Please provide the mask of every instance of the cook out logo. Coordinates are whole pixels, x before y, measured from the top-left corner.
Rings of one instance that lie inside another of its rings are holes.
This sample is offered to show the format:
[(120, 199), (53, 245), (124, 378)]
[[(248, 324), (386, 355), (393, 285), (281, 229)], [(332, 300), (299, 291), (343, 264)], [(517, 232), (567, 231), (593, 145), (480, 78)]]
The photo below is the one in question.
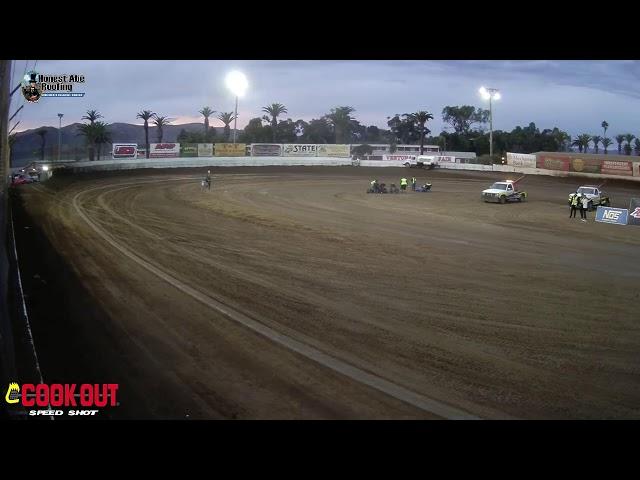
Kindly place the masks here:
[[(119, 384), (24, 384), (20, 385), (13, 381), (8, 386), (5, 396), (5, 401), (9, 404), (19, 404), (27, 408), (39, 407), (35, 409), (30, 409), (28, 413), (32, 416), (42, 415), (47, 416), (56, 416), (65, 415), (65, 410), (57, 409), (61, 407), (67, 408), (66, 415), (71, 416), (78, 416), (83, 415), (94, 416), (99, 412), (98, 408), (119, 406), (117, 399)], [(79, 409), (73, 407), (84, 407)]]

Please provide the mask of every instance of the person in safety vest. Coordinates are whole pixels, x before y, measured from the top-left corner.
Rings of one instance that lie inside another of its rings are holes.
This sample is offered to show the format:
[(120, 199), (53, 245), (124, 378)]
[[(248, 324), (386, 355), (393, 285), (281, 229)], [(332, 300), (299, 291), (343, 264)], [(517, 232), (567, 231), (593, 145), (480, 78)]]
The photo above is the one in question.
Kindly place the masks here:
[(415, 191), (416, 189), (416, 185), (417, 181), (416, 177), (412, 177), (412, 181), (411, 179), (412, 185), (412, 191)]
[(406, 191), (406, 190), (408, 183), (407, 179), (403, 177), (400, 181), (400, 185), (401, 191)]
[(570, 203), (570, 217), (568, 218), (575, 218), (577, 209), (579, 204), (579, 195), (577, 191), (573, 196)]

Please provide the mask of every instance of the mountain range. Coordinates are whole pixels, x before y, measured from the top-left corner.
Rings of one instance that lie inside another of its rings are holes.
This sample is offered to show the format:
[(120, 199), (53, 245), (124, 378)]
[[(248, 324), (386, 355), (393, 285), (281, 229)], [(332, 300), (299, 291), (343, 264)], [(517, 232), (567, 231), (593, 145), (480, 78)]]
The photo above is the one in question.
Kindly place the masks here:
[[(17, 166), (21, 165), (27, 161), (38, 159), (42, 143), (42, 139), (36, 132), (40, 130), (48, 131), (45, 140), (45, 159), (52, 158), (57, 150), (59, 129), (51, 126), (44, 126), (33, 129), (23, 131), (16, 133), (16, 141), (12, 148), (12, 165)], [(142, 147), (145, 141), (144, 126), (125, 123), (115, 123), (107, 125), (109, 130), (113, 143), (137, 143)], [(75, 123), (61, 127), (60, 131), (63, 156), (65, 152), (74, 152), (75, 155), (84, 154), (85, 141), (84, 137), (78, 134), (78, 128), (82, 123)], [(168, 125), (163, 127), (163, 142), (176, 142), (178, 134), (184, 129), (187, 133), (204, 131), (204, 123), (189, 123), (185, 124)], [(157, 142), (157, 127), (149, 125), (149, 143)], [(216, 139), (220, 140), (224, 139), (224, 127), (213, 127), (216, 132)], [(109, 154), (111, 148), (109, 144), (104, 153)]]

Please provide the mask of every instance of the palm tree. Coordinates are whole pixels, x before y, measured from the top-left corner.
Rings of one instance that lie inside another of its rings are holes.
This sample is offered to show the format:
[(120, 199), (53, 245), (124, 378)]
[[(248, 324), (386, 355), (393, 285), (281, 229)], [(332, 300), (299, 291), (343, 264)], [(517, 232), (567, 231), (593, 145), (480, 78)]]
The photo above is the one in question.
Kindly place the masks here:
[(98, 111), (94, 110), (88, 110), (86, 115), (80, 118), (85, 120), (89, 120), (91, 125), (93, 125), (95, 121), (99, 118), (103, 118), (103, 117)]
[(577, 146), (581, 154), (583, 151), (586, 153), (588, 149), (590, 140), (591, 140), (591, 136), (588, 134), (580, 134), (582, 135), (578, 135), (571, 145), (573, 146)]
[(636, 138), (634, 144), (634, 150), (636, 154), (636, 155), (640, 155), (640, 138)]
[(408, 115), (419, 127), (420, 131), (420, 155), (424, 155), (424, 142), (425, 130), (426, 130), (430, 131), (431, 130), (425, 129), (425, 125), (428, 120), (434, 119), (433, 115), (426, 111), (419, 111)]
[(215, 113), (215, 111), (210, 108), (211, 107), (206, 106), (201, 110), (198, 112), (204, 116), (204, 124), (205, 136), (209, 131), (209, 117)]
[(618, 154), (621, 155), (622, 153), (622, 144), (625, 139), (625, 136), (621, 134), (615, 137), (616, 141), (618, 144)]
[(154, 117), (155, 113), (148, 110), (143, 110), (137, 113), (136, 117), (144, 120), (145, 141), (146, 157), (149, 160), (149, 130), (148, 132), (149, 126), (148, 121)]
[(602, 139), (602, 143), (604, 148), (604, 154), (608, 154), (608, 147), (614, 142), (610, 139), (605, 137), (605, 138)]
[(169, 125), (171, 121), (169, 117), (165, 116), (159, 116), (156, 114), (154, 114), (153, 122), (158, 128), (158, 143), (162, 143), (163, 135), (163, 127)]
[(606, 132), (609, 126), (608, 122), (606, 121), (607, 120), (603, 121), (601, 125), (604, 131), (603, 139), (604, 138), (606, 138)]
[(601, 137), (597, 135), (591, 137), (591, 140), (594, 144), (594, 150), (595, 154), (598, 154), (599, 152), (599, 144), (602, 140), (602, 137)]
[(288, 113), (287, 108), (283, 105), (279, 103), (274, 103), (270, 105), (263, 107), (261, 110), (271, 116), (271, 122), (273, 137), (273, 142), (276, 143), (277, 139), (277, 125), (278, 127), (277, 118), (278, 116), (284, 113)]
[(630, 155), (632, 150), (631, 145), (632, 139), (633, 141), (636, 137), (632, 134), (629, 133), (624, 135), (624, 138), (627, 143), (625, 146), (625, 153), (626, 155)]
[(111, 139), (110, 133), (105, 122), (98, 121), (93, 124), (95, 141), (98, 147), (98, 160), (101, 160), (102, 154), (102, 148), (103, 144), (110, 143)]
[(43, 162), (45, 158), (45, 154), (46, 136), (48, 132), (48, 131), (43, 128), (36, 131), (36, 134), (40, 136), (42, 141), (41, 148), (40, 158)]
[(97, 140), (97, 136), (98, 128), (95, 123), (90, 123), (88, 124), (83, 124), (78, 127), (78, 136), (84, 136), (88, 147), (89, 155), (89, 160), (94, 162), (95, 152), (95, 145)]
[(326, 115), (326, 117), (330, 122), (334, 128), (335, 136), (335, 143), (345, 143), (347, 135), (350, 131), (351, 126), (354, 119), (351, 117), (351, 113), (355, 112), (354, 108), (350, 106), (343, 106), (332, 109), (330, 114)]
[(224, 126), (224, 134), (225, 142), (228, 142), (230, 134), (230, 125), (235, 119), (234, 112), (220, 112), (216, 118), (223, 122)]

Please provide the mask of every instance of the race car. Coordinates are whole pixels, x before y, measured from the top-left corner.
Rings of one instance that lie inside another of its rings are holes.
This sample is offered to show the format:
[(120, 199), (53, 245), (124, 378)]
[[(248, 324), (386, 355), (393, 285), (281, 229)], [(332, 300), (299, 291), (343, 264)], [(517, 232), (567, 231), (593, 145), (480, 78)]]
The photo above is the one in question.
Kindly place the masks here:
[(15, 174), (12, 179), (11, 185), (16, 186), (24, 184), (33, 183), (34, 181), (30, 176), (23, 174)]
[(588, 207), (588, 211), (594, 210), (598, 205), (606, 206), (610, 206), (610, 199), (609, 195), (604, 192), (600, 189), (600, 186), (587, 185), (579, 187), (576, 192), (570, 193), (568, 200), (568, 204), (571, 205), (571, 201), (576, 193), (586, 196), (589, 200)]
[(483, 201), (503, 204), (509, 202), (521, 202), (526, 201), (527, 193), (523, 191), (519, 191), (517, 187), (517, 181), (511, 180), (504, 180), (506, 181), (496, 182), (487, 189), (483, 190), (481, 197)]

